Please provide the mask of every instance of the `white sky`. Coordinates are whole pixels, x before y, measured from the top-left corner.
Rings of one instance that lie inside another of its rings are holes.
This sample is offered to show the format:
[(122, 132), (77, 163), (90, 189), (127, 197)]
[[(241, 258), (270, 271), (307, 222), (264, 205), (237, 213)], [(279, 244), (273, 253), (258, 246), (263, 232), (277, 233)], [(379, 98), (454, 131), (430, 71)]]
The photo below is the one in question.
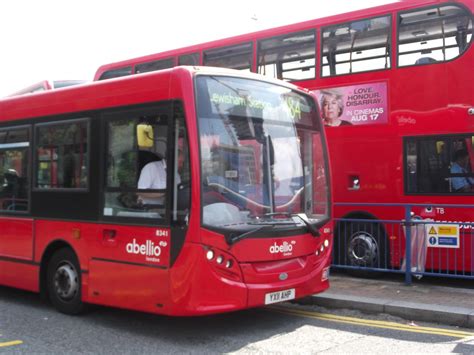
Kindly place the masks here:
[(101, 0), (0, 0), (0, 98), (44, 79), (82, 79), (91, 80), (97, 68), (103, 64), (255, 31), (393, 2), (397, 0), (291, 0), (283, 7), (284, 2), (275, 0), (241, 0), (233, 1), (219, 0), (182, 1), (146, 0)]

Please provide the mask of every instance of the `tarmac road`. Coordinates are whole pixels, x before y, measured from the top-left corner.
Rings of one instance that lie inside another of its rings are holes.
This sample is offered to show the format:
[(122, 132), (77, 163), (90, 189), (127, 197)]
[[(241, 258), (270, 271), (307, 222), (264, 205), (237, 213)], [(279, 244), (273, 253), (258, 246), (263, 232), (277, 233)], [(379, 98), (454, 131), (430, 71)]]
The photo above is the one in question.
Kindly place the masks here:
[(395, 348), (399, 352), (443, 352), (474, 353), (474, 333), (467, 329), (413, 322), (383, 314), (366, 315), (354, 310), (331, 310), (312, 305), (283, 304), (270, 308), (263, 308), (215, 316), (195, 318), (172, 318), (102, 307), (94, 307), (86, 315), (73, 317), (58, 313), (50, 306), (41, 302), (38, 295), (8, 288), (0, 287), (0, 353), (138, 353), (266, 353), (270, 352), (287, 353), (393, 353)]

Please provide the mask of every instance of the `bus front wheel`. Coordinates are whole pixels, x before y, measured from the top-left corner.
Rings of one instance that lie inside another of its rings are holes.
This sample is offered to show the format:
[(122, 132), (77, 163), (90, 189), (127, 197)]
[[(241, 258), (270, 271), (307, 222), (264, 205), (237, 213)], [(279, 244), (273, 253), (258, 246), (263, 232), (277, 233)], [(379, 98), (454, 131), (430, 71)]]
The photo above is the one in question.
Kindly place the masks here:
[(62, 313), (74, 315), (82, 312), (84, 307), (81, 297), (81, 278), (79, 262), (73, 250), (69, 248), (62, 248), (54, 253), (48, 265), (47, 274), (47, 283), (49, 298), (55, 308)]
[(375, 222), (343, 222), (340, 231), (340, 240), (339, 247), (344, 248), (340, 251), (342, 258), (342, 265), (364, 268), (381, 268), (383, 269), (388, 267), (388, 248), (386, 234), (382, 225), (374, 221)]

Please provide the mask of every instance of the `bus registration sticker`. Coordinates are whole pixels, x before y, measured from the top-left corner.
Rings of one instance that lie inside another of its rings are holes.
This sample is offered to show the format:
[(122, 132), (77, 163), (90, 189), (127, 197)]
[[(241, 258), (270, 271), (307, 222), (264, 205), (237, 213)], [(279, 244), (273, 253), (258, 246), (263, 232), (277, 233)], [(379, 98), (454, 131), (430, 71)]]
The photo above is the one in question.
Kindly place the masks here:
[(265, 303), (266, 305), (291, 300), (295, 298), (295, 288), (291, 289), (271, 293), (267, 293), (265, 296)]

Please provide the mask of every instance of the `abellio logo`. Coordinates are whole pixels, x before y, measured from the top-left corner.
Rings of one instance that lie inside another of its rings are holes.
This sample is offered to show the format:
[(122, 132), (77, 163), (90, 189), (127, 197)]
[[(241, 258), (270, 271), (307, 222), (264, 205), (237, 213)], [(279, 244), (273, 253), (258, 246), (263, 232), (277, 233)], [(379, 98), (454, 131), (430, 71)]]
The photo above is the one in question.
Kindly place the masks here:
[(153, 241), (147, 240), (145, 244), (138, 244), (135, 239), (130, 243), (126, 244), (126, 249), (127, 253), (134, 254), (139, 254), (147, 256), (156, 257), (160, 256), (161, 252), (161, 250), (160, 246), (156, 245), (155, 245)]
[(286, 255), (292, 254), (291, 253), (293, 249), (293, 245), (296, 244), (296, 241), (291, 241), (291, 243), (289, 243), (286, 241), (285, 241), (280, 245), (279, 246), (276, 242), (271, 246), (270, 246), (269, 250), (271, 254), (275, 254), (282, 253)]

